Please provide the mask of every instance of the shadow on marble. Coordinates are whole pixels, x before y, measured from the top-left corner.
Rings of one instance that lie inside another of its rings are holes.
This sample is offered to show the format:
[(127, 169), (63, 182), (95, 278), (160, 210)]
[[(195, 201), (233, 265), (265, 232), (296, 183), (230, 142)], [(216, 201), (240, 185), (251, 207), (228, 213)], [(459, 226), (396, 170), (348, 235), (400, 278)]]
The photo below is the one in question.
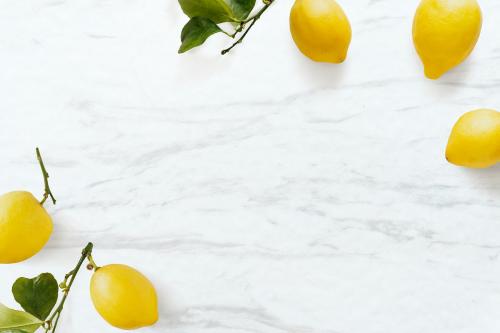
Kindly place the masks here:
[(296, 53), (294, 60), (298, 63), (296, 67), (297, 70), (296, 74), (302, 77), (309, 84), (323, 88), (335, 88), (341, 85), (344, 80), (345, 76), (349, 71), (349, 56), (343, 64), (320, 63), (312, 61), (301, 54), (299, 50), (294, 50)]
[(472, 71), (472, 67), (473, 63), (471, 59), (467, 59), (461, 64), (452, 69), (443, 75), (439, 80), (435, 81), (436, 84), (432, 87), (432, 93), (441, 97), (448, 98), (457, 93), (458, 90), (467, 86), (468, 80)]
[(490, 168), (484, 169), (470, 169), (464, 168), (463, 172), (466, 177), (470, 178), (474, 185), (487, 193), (492, 198), (500, 198), (500, 163)]
[(173, 322), (177, 322), (182, 315), (182, 311), (180, 311), (172, 301), (173, 297), (167, 297), (173, 294), (170, 288), (166, 288), (160, 281), (154, 281), (155, 285), (157, 289), (158, 295), (169, 295), (166, 297), (159, 297), (158, 299), (159, 317), (159, 321), (155, 324), (154, 328), (167, 328), (171, 327)]

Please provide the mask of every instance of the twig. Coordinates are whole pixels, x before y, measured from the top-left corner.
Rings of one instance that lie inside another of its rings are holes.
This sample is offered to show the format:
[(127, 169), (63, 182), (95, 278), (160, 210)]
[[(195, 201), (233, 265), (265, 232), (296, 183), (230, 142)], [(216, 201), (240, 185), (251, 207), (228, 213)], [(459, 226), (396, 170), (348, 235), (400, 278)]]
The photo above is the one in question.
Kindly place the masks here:
[(36, 149), (36, 153), (39, 164), (43, 175), (44, 181), (44, 193), (43, 198), (40, 202), (41, 205), (43, 205), (49, 197), (50, 197), (54, 205), (56, 204), (56, 200), (54, 196), (51, 191), (48, 180), (49, 179), (49, 175), (45, 168), (39, 148), (37, 147)]
[(272, 4), (275, 0), (267, 0), (265, 3), (264, 7), (259, 10), (255, 15), (249, 18), (244, 21), (240, 22), (240, 24), (233, 35), (230, 36), (234, 38), (235, 38), (237, 34), (243, 30), (245, 24), (251, 22), (251, 23), (238, 40), (235, 42), (228, 48), (221, 51), (221, 54), (224, 55), (231, 51), (231, 50), (239, 44), (243, 42), (244, 39), (248, 33), (252, 28), (256, 22)]
[(91, 263), (95, 265), (93, 261), (91, 256), (93, 247), (93, 243), (88, 243), (86, 247), (83, 250), (80, 258), (75, 268), (68, 273), (66, 275), (63, 283), (60, 284), (60, 288), (62, 288), (64, 293), (63, 297), (61, 301), (50, 317), (45, 321), (45, 332), (55, 333), (57, 327), (61, 313), (63, 309), (67, 298), (74, 281), (82, 265), (87, 258)]

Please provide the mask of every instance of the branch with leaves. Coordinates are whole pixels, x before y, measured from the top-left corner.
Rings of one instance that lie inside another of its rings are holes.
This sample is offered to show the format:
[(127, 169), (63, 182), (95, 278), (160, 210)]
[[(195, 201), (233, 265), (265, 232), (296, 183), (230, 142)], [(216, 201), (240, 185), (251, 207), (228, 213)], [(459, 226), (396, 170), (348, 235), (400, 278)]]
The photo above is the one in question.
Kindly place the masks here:
[[(41, 328), (47, 333), (55, 333), (58, 326), (59, 320), (69, 293), (79, 271), (85, 260), (88, 260), (87, 268), (91, 270), (97, 268), (92, 258), (92, 252), (93, 246), (90, 242), (83, 250), (81, 256), (73, 270), (66, 274), (64, 280), (59, 284), (52, 274), (48, 273), (43, 273), (32, 279), (22, 277), (17, 279), (12, 287), (12, 291), (14, 298), (24, 311), (21, 311), (8, 308), (0, 303), (0, 332), (5, 333), (32, 333)], [(62, 294), (62, 299), (55, 308), (59, 295), (59, 289)]]
[[(255, 24), (268, 9), (275, 0), (263, 0), (263, 6), (255, 14), (250, 16), (256, 5), (256, 0), (178, 0), (183, 11), (190, 19), (182, 30), (181, 37), (181, 45), (178, 52), (183, 53), (203, 44), (209, 37), (217, 33), (223, 33), (228, 37), (236, 40), (231, 46), (221, 51), (222, 55), (226, 54), (243, 41)], [(233, 31), (229, 32), (220, 27), (220, 23), (229, 23), (233, 26)]]

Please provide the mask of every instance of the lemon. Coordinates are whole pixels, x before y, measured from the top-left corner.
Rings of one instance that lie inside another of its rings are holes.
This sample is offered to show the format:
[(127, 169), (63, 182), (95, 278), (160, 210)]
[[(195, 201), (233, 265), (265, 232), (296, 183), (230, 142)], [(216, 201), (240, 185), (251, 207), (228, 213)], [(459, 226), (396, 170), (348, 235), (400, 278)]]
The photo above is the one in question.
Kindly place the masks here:
[(92, 276), (90, 288), (91, 297), (94, 305), (99, 314), (112, 326), (123, 329), (136, 329), (142, 327), (153, 325), (158, 319), (158, 314), (157, 297), (155, 289), (151, 282), (143, 275), (135, 269), (125, 265), (115, 264), (111, 264), (98, 269)]
[(431, 79), (437, 79), (449, 70), (463, 62), (467, 58), (474, 48), (478, 40), (481, 31), (482, 21), (482, 17), (481, 10), (476, 0), (422, 0), (416, 12), (413, 25), (413, 39), (415, 47), (424, 65), (426, 76)]
[(446, 157), (449, 162), (457, 165), (474, 168), (486, 168), (492, 166), (500, 161), (500, 113), (494, 110), (484, 109), (479, 109), (465, 114), (458, 120), (453, 129), (449, 140), (446, 152)]
[(352, 35), (351, 27), (348, 18), (338, 3), (334, 0), (296, 0), (291, 10), (290, 19), (290, 29), (293, 40), (301, 52), (312, 60), (320, 62), (339, 63), (343, 62), (346, 58)]
[(5, 264), (16, 263), (27, 259), (33, 256), (40, 251), (50, 238), (53, 228), (53, 224), (51, 218), (41, 204), (31, 193), (22, 191), (15, 191), (0, 196), (0, 263)]

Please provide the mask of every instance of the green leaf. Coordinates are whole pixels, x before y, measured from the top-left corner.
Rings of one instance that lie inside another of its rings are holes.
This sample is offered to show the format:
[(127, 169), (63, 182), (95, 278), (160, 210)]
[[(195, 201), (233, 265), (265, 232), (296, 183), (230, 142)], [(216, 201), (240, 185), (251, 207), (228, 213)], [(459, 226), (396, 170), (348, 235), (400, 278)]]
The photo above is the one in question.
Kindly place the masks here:
[(214, 22), (206, 18), (196, 17), (191, 19), (184, 27), (181, 34), (181, 38), (182, 44), (178, 52), (183, 53), (193, 48), (203, 44), (207, 38), (214, 34), (222, 31)]
[(198, 17), (204, 17), (209, 19), (215, 23), (243, 21), (247, 17), (255, 6), (256, 0), (178, 0), (181, 7), (185, 14), (191, 18)]
[(0, 303), (0, 332), (5, 332), (20, 333), (18, 332), (32, 333), (36, 331), (43, 323), (41, 320), (26, 312), (14, 310), (7, 307)]
[(240, 20), (243, 20), (247, 18), (255, 6), (256, 0), (230, 0), (228, 2), (234, 16)]
[(236, 21), (236, 19), (233, 15), (232, 10), (224, 0), (179, 0), (180, 5), (185, 14), (191, 18), (196, 17), (203, 17), (207, 18), (216, 23)]
[(56, 303), (58, 298), (58, 283), (51, 273), (44, 273), (32, 279), (25, 278), (23, 277), (16, 280), (12, 288), (15, 300), (19, 303), (24, 310), (29, 313), (42, 320), (45, 320), (49, 315)]
[(23, 330), (13, 329), (7, 329), (9, 330), (4, 330), (0, 331), (0, 333), (27, 333), (27, 332)]

